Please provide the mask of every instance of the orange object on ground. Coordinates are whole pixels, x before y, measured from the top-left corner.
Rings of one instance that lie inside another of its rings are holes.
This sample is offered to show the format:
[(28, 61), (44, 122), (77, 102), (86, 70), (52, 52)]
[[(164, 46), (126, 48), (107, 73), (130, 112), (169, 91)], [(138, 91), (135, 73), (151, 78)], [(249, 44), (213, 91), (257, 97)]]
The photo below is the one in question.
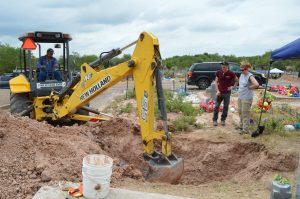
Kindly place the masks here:
[(79, 197), (83, 196), (83, 186), (81, 182), (78, 188), (69, 187), (68, 190), (68, 194), (73, 197)]

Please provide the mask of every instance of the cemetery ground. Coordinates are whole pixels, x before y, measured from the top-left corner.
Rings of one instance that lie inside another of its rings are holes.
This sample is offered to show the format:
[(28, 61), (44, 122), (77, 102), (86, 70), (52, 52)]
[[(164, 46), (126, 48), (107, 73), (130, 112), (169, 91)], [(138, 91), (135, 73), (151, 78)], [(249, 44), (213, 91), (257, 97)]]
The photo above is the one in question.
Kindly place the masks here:
[[(174, 133), (172, 150), (176, 154), (184, 158), (185, 162), (184, 174), (178, 184), (149, 183), (143, 178), (142, 147), (139, 131), (135, 100), (131, 85), (126, 100), (124, 91), (127, 84), (123, 81), (122, 85), (114, 87), (113, 91), (115, 94), (96, 99), (91, 104), (104, 112), (112, 114), (116, 117), (109, 122), (95, 123), (90, 123), (80, 126), (75, 125), (70, 127), (54, 127), (43, 122), (34, 121), (28, 118), (23, 118), (12, 116), (6, 111), (1, 111), (0, 121), (1, 162), (0, 195), (5, 198), (31, 198), (41, 185), (54, 184), (61, 180), (81, 181), (81, 165), (82, 159), (86, 154), (98, 152), (106, 154), (114, 158), (114, 166), (111, 186), (141, 191), (164, 193), (174, 195), (205, 199), (220, 198), (262, 199), (271, 197), (271, 181), (275, 175), (279, 174), (289, 179), (294, 191), (295, 187), (300, 143), (300, 131), (284, 131), (284, 125), (299, 121), (299, 102), (295, 99), (275, 99), (271, 110), (263, 113), (263, 120), (267, 130), (260, 136), (254, 139), (249, 135), (240, 135), (236, 129), (239, 119), (237, 112), (237, 94), (233, 94), (231, 98), (231, 107), (225, 127), (221, 126), (213, 127), (212, 122), (212, 113), (200, 110), (199, 106), (200, 102), (208, 97), (207, 93), (188, 86), (188, 91), (200, 101), (195, 104), (185, 103), (183, 98), (177, 98), (172, 91), (166, 92), (166, 104), (168, 112), (168, 121), (170, 130)], [(251, 127), (252, 131), (256, 129), (258, 113), (254, 110), (262, 90), (257, 90), (255, 94), (251, 116), (253, 120)], [(154, 127), (161, 128), (161, 121), (157, 120)], [(173, 85), (168, 82), (163, 85), (170, 89)], [(9, 92), (2, 92), (1, 96), (9, 96)], [(179, 89), (183, 82), (175, 82)], [(1, 98), (1, 104), (5, 98)], [(16, 129), (15, 123), (19, 124)]]

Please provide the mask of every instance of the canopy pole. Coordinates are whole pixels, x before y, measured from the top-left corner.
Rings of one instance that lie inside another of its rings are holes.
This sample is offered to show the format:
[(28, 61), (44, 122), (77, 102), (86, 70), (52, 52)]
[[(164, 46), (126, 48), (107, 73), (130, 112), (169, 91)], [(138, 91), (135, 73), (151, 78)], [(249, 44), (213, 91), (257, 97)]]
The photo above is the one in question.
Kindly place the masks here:
[[(270, 61), (269, 65), (268, 70), (266, 81), (266, 85), (264, 91), (263, 99), (263, 103), (264, 103), (266, 95), (266, 93), (268, 85), (270, 73), (270, 69), (273, 62), (274, 61)], [(263, 107), (261, 107), (260, 115), (259, 120), (258, 126), (260, 126), (261, 122), (262, 115), (263, 109)]]

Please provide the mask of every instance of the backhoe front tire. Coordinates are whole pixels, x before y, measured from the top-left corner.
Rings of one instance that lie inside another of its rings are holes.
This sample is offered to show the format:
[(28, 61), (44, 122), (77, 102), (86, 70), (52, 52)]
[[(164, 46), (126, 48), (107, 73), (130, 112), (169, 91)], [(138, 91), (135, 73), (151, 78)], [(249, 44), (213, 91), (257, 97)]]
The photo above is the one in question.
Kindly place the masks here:
[[(17, 114), (22, 112), (28, 108), (32, 103), (29, 98), (28, 95), (28, 93), (11, 93), (10, 98), (10, 110), (12, 114)], [(30, 113), (28, 113), (28, 114), (24, 116), (30, 116)]]

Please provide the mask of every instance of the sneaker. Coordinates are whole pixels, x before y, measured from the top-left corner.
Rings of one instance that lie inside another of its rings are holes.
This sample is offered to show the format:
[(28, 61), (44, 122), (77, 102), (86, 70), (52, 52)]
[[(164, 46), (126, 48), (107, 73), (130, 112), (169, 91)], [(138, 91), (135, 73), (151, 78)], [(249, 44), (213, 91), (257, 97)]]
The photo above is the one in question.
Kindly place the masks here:
[(224, 126), (225, 126), (225, 121), (221, 121), (221, 125)]
[(213, 121), (213, 125), (216, 126), (217, 126), (217, 121)]

